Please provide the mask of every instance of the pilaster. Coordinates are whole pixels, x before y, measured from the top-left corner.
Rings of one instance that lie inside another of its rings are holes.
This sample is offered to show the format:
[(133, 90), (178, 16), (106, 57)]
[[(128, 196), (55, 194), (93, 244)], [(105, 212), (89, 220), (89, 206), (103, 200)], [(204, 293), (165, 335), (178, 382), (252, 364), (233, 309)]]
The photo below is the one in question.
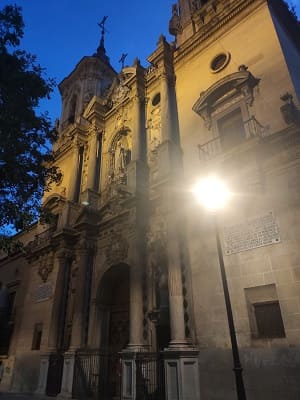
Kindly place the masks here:
[(87, 288), (87, 271), (89, 259), (89, 250), (84, 240), (79, 245), (79, 249), (77, 250), (78, 274), (76, 280), (76, 289), (74, 305), (74, 310), (72, 326), (71, 342), (70, 349), (74, 350), (83, 346), (84, 344), (84, 329), (86, 328), (85, 323), (85, 296)]
[(63, 298), (65, 285), (68, 278), (66, 275), (67, 262), (70, 260), (71, 254), (70, 250), (64, 249), (60, 249), (56, 255), (55, 261), (57, 264), (57, 277), (56, 281), (55, 294), (53, 298), (53, 302), (52, 311), (51, 321), (49, 329), (48, 346), (48, 350), (55, 353), (60, 345), (59, 331), (62, 330), (61, 322), (62, 309), (64, 302)]
[(67, 193), (67, 199), (73, 201), (74, 201), (76, 193), (77, 179), (78, 171), (79, 151), (80, 150), (78, 145), (73, 146), (72, 155), (72, 160), (71, 162), (72, 166), (70, 170), (69, 183), (69, 187)]
[(200, 400), (199, 372), (198, 351), (192, 349), (178, 352), (174, 351), (168, 351), (164, 352), (165, 378), (166, 396), (166, 400)]
[(62, 378), (61, 391), (59, 395), (56, 397), (59, 399), (68, 399), (72, 398), (73, 382), (74, 375), (75, 359), (75, 353), (70, 351), (65, 353), (64, 356), (63, 374)]
[(97, 148), (97, 144), (98, 134), (96, 128), (93, 126), (89, 131), (90, 140), (89, 143), (89, 156), (88, 163), (87, 184), (87, 188), (90, 189), (95, 190), (94, 184), (95, 184), (96, 165), (97, 153), (98, 149)]
[(181, 244), (179, 238), (178, 231), (179, 227), (173, 213), (168, 214), (167, 235), (167, 242), (168, 264), (168, 277), (169, 299), (170, 315), (171, 339), (169, 347), (180, 348), (186, 346), (187, 344), (185, 337), (184, 312), (183, 303), (182, 279), (181, 268), (180, 264), (181, 260), (180, 254)]
[(130, 248), (129, 258), (130, 268), (130, 329), (128, 349), (132, 351), (139, 351), (144, 346), (143, 333), (143, 286), (142, 282), (143, 276), (143, 261), (141, 255), (141, 250), (139, 244), (139, 240), (136, 236), (133, 240), (132, 246)]
[(49, 364), (49, 358), (51, 353), (45, 353), (40, 355), (40, 366), (39, 379), (37, 388), (35, 392), (36, 395), (45, 395), (46, 391), (47, 383), (48, 372)]

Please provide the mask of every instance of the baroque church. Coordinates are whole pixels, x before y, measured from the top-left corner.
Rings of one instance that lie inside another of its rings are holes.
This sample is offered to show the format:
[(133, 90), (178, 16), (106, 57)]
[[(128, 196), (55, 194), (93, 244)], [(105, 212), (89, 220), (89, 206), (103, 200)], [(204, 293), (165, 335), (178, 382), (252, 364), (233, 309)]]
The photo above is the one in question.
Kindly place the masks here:
[[(24, 251), (0, 258), (0, 305), (3, 322), (0, 334), (1, 391), (21, 392), (65, 398), (180, 400), (237, 399), (235, 373), (242, 377), (245, 394), (238, 399), (300, 400), (300, 342), (300, 28), (296, 18), (282, 0), (179, 0), (170, 11), (169, 31), (175, 37), (171, 44), (161, 35), (146, 68), (138, 60), (116, 72), (110, 63), (105, 47), (103, 33), (96, 54), (83, 57), (59, 86), (62, 102), (61, 117), (57, 126), (59, 137), (53, 148), (56, 162), (62, 173), (62, 180), (44, 195), (43, 204), (55, 217), (52, 224), (37, 223), (17, 238), (24, 243)], [(192, 187), (198, 179), (213, 175), (223, 178), (233, 194), (225, 209), (218, 211), (216, 232), (213, 215), (195, 201)], [(224, 294), (220, 264), (223, 259), (234, 324), (227, 328), (230, 317)], [(241, 364), (236, 364), (236, 350)], [(233, 332), (237, 346), (231, 341)]]

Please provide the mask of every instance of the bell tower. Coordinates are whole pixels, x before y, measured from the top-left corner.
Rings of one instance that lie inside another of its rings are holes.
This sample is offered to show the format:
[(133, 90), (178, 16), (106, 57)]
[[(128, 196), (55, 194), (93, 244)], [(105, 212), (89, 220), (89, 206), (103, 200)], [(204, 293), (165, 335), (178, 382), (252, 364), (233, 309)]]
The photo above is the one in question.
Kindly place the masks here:
[(194, 17), (196, 11), (202, 9), (210, 0), (178, 0), (178, 2), (172, 6), (172, 15), (171, 19), (169, 23), (169, 33), (175, 36), (177, 45), (179, 46), (195, 33), (197, 30)]
[(188, 21), (190, 21), (191, 15), (192, 4), (192, 0), (178, 0), (178, 9), (181, 21), (182, 26), (183, 25)]
[(94, 95), (100, 98), (105, 98), (116, 75), (116, 73), (110, 64), (109, 57), (107, 56), (104, 44), (104, 36), (105, 32), (104, 25), (107, 17), (104, 17), (102, 21), (98, 24), (101, 29), (100, 43), (95, 53), (91, 56), (86, 56), (82, 58), (70, 75), (63, 80), (59, 85), (59, 89), (62, 97), (62, 112), (60, 122), (61, 129), (63, 129), (69, 125), (77, 121)]

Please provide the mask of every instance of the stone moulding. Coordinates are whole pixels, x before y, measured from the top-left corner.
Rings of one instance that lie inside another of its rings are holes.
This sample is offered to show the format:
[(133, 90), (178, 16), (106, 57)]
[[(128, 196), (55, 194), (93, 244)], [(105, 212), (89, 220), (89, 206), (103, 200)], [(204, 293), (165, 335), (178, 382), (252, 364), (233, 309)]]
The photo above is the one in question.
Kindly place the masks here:
[(238, 72), (230, 74), (215, 83), (205, 91), (201, 93), (199, 98), (195, 103), (192, 108), (195, 112), (203, 118), (208, 129), (211, 129), (211, 123), (212, 115), (215, 106), (220, 99), (228, 93), (231, 92), (236, 95), (241, 93), (245, 99), (248, 105), (252, 105), (254, 99), (253, 92), (254, 87), (258, 85), (260, 79), (255, 78), (247, 69), (245, 66), (240, 66)]

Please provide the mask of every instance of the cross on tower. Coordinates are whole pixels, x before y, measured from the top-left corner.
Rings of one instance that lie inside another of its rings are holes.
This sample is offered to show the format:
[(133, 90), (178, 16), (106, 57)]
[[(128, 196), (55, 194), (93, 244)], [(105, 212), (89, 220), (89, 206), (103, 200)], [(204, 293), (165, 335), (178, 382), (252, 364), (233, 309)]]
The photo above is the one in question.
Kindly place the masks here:
[(105, 53), (104, 38), (105, 32), (109, 32), (105, 29), (105, 24), (108, 17), (109, 16), (104, 16), (100, 22), (99, 21), (98, 25), (101, 29), (101, 35), (100, 44), (98, 48), (97, 49), (97, 56), (104, 58), (108, 61), (108, 58)]
[(105, 28), (105, 24), (108, 17), (109, 16), (104, 16), (102, 20), (100, 20), (102, 21), (98, 23), (98, 25), (101, 29), (101, 33), (103, 36), (106, 31), (107, 33), (107, 30)]
[(128, 54), (126, 53), (122, 53), (122, 54), (119, 61), (117, 62), (121, 63), (122, 68), (123, 70), (124, 66), (125, 60)]

